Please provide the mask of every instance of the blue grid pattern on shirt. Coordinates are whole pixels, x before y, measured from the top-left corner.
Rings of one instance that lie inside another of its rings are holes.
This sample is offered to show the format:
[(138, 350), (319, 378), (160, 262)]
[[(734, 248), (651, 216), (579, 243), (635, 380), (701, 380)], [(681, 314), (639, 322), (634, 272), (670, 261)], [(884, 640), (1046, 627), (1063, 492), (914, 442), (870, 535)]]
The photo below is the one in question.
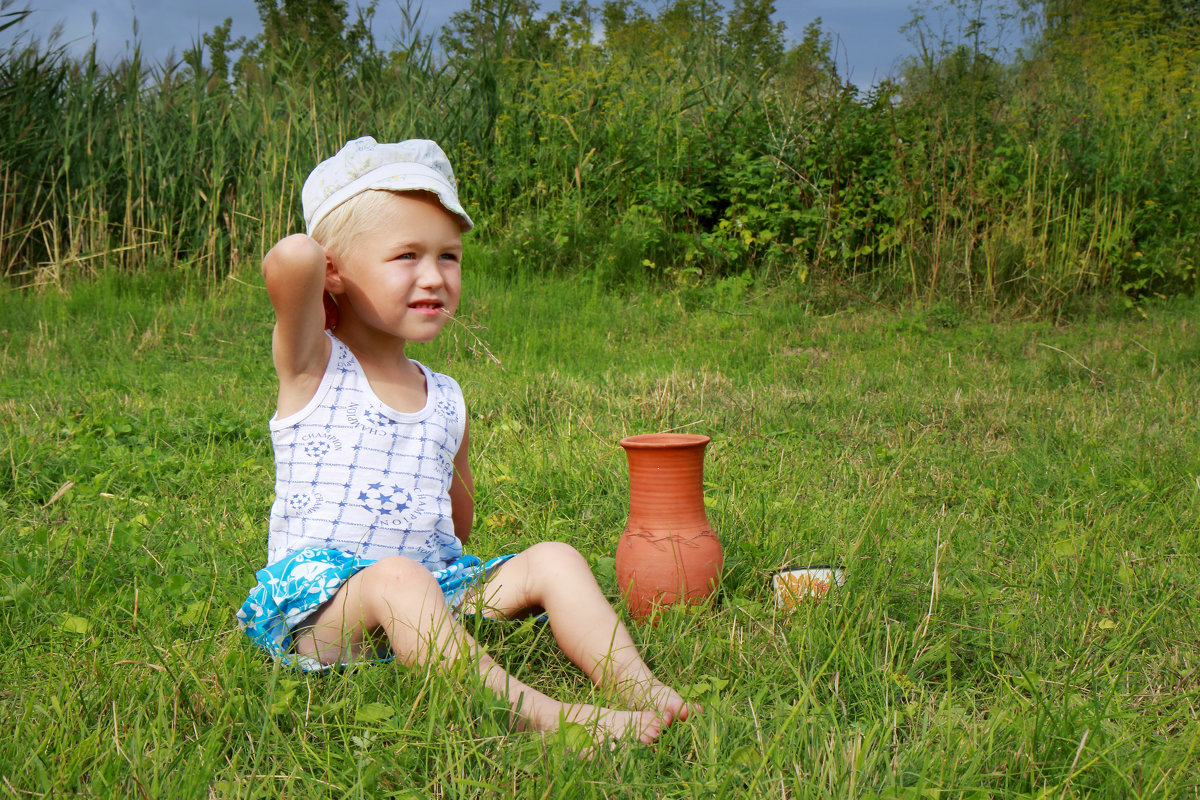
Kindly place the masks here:
[(461, 545), (454, 535), (448, 490), (452, 481), (454, 453), (461, 442), (465, 408), (459, 388), (451, 378), (425, 370), (428, 397), (425, 408), (415, 414), (397, 413), (378, 400), (353, 356), (343, 344), (335, 339), (328, 369), (334, 379), (322, 401), (303, 419), (275, 433), (277, 477), (277, 496), (272, 511), (269, 562), (307, 546), (331, 548), (373, 559), (403, 553), (437, 570), (461, 555)]

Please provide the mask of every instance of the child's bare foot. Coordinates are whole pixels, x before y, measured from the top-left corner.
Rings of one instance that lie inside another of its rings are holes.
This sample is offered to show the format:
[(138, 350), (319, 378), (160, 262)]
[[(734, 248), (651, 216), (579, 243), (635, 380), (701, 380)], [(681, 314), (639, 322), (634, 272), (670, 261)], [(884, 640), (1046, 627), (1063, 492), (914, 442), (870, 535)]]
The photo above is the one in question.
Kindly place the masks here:
[(698, 706), (686, 702), (682, 696), (671, 687), (653, 678), (649, 683), (627, 684), (622, 693), (628, 702), (638, 707), (655, 713), (662, 722), (663, 728), (677, 721), (684, 721), (693, 713), (698, 713), (703, 710)]
[(585, 726), (599, 742), (636, 739), (643, 744), (651, 744), (657, 740), (666, 724), (656, 712), (648, 710), (628, 711), (583, 704), (563, 704), (557, 714), (548, 714), (539, 719), (529, 719), (530, 726), (541, 731), (553, 731), (567, 723), (575, 723)]

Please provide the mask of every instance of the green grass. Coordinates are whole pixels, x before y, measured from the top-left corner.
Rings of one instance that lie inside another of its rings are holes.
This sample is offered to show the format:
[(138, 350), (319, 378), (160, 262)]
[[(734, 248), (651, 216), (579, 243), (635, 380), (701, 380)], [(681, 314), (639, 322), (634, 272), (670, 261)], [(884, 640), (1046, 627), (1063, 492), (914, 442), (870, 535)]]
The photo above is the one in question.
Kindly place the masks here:
[[(460, 379), (470, 404), (478, 501), (472, 550), (487, 556), (556, 537), (580, 548), (615, 597), (612, 555), (627, 512), (621, 435), (678, 428), (712, 435), (706, 470), (707, 511), (725, 546), (728, 570), (713, 607), (671, 611), (634, 633), (659, 676), (695, 693), (706, 712), (669, 730), (655, 748), (627, 746), (583, 762), (562, 742), (506, 733), (504, 707), (468, 681), (385, 665), (314, 677), (278, 670), (247, 646), (232, 617), (263, 558), (273, 468), (265, 429), (275, 391), (268, 357), (270, 309), (254, 278), (227, 281), (207, 298), (155, 283), (151, 276), (108, 276), (64, 293), (5, 290), (0, 305), (0, 671), (0, 785), (5, 796), (190, 797), (1196, 797), (1200, 791), (1197, 501), (1200, 497), (1200, 314), (1192, 302), (1150, 307), (1138, 318), (984, 324), (942, 309), (894, 314), (876, 309), (824, 314), (816, 295), (728, 282), (703, 289), (610, 293), (557, 277), (515, 282), (469, 272), (463, 323), (413, 354)], [(478, 633), (512, 671), (563, 698), (589, 700), (590, 688), (539, 628), (494, 625)], [(775, 612), (767, 580), (772, 568), (835, 559), (847, 565), (846, 587), (789, 617)]]

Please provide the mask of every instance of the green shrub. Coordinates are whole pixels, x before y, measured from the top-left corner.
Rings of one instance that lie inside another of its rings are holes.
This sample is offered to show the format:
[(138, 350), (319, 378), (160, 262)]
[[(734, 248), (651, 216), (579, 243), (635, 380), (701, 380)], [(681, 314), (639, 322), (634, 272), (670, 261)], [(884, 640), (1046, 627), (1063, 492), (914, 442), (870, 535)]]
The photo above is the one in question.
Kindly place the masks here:
[[(311, 166), (355, 136), (437, 138), (450, 153), (489, 262), (512, 274), (583, 274), (599, 285), (656, 280), (714, 280), (747, 273), (801, 282), (814, 273), (870, 285), (872, 295), (1059, 313), (1076, 296), (1118, 291), (1130, 298), (1195, 288), (1200, 237), (1200, 168), (1190, 112), (1196, 88), (1195, 20), (1166, 5), (998, 3), (997, 17), (1011, 19), (1021, 10), (1041, 20), (1040, 35), (1015, 57), (986, 41), (979, 9), (960, 0), (920, 12), (911, 24), (922, 47), (896, 82), (885, 81), (865, 95), (841, 80), (818, 19), (786, 50), (769, 0), (737, 0), (726, 14), (711, 0), (675, 3), (652, 13), (636, 3), (569, 3), (541, 16), (531, 2), (475, 0), (440, 33), (441, 56), (413, 19), (390, 51), (376, 46), (367, 14), (351, 21), (344, 3), (260, 0), (265, 32), (254, 40), (233, 39), (228, 20), (172, 65), (145, 65), (138, 54), (109, 67), (51, 46), (15, 44), (0, 54), (0, 267), (13, 283), (52, 284), (104, 270), (159, 271), (210, 283), (251, 266), (279, 235), (300, 228), (299, 187)], [(935, 36), (934, 10), (957, 21)], [(604, 21), (604, 39), (593, 36), (597, 15)], [(23, 16), (8, 14), (0, 24), (20, 24)]]

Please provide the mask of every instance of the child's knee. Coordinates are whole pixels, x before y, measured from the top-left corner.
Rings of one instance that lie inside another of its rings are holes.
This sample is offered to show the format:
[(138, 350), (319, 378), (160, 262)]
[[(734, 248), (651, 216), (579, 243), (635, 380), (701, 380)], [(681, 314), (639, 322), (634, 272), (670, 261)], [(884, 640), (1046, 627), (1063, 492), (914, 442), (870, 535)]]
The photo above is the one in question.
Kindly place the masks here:
[(440, 594), (440, 588), (430, 571), (420, 563), (404, 556), (396, 555), (381, 559), (363, 571), (364, 585), (363, 590), (371, 596), (402, 599), (406, 597), (423, 597), (432, 590), (437, 590)]
[(532, 560), (542, 569), (550, 568), (559, 571), (565, 570), (580, 569), (587, 570), (590, 574), (590, 567), (583, 555), (572, 546), (563, 542), (553, 541), (549, 541), (536, 544), (528, 548), (527, 552)]

